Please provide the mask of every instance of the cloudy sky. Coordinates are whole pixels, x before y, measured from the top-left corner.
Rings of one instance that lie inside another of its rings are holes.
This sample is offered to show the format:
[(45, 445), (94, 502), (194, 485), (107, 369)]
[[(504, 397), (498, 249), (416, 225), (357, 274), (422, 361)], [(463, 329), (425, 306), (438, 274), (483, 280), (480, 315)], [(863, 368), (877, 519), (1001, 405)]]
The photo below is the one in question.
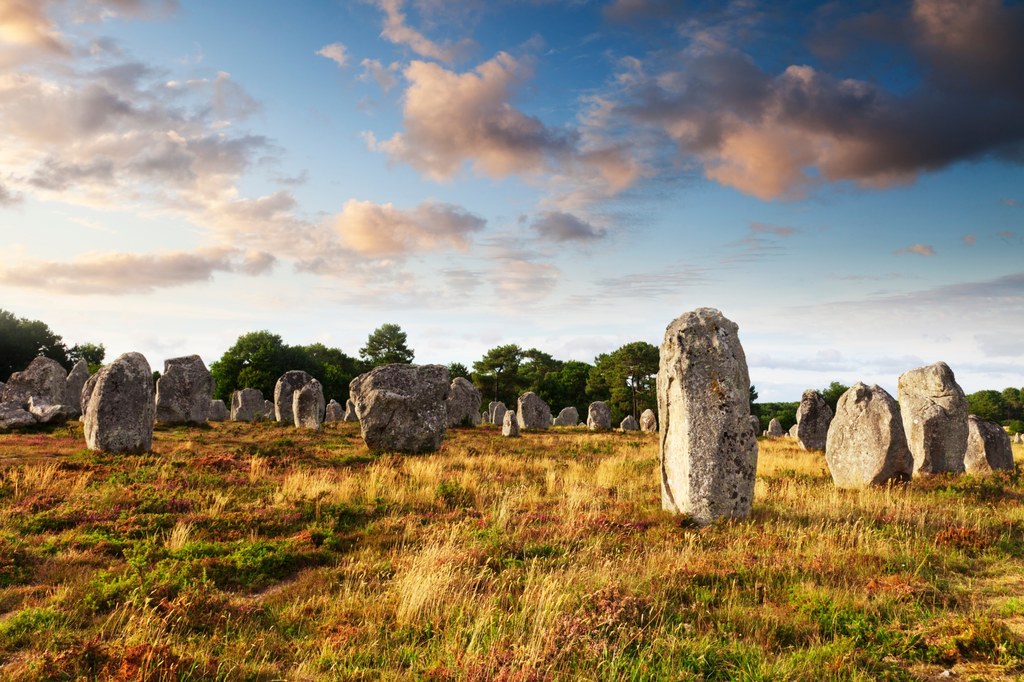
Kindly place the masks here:
[(739, 324), (754, 381), (764, 399), (797, 399), (802, 389), (836, 380), (877, 382), (892, 389), (900, 371), (937, 360), (948, 361), (967, 391), (1024, 383), (1024, 4), (997, 0), (915, 0), (911, 2), (675, 2), (664, 0), (320, 0), (298, 3), (238, 0), (0, 0), (0, 308), (47, 323), (70, 342), (104, 342), (110, 356), (138, 349), (159, 369), (165, 358), (196, 352), (212, 363), (241, 333), (268, 328), (293, 344), (321, 341), (355, 355), (372, 328), (394, 321), (406, 330), (419, 362), (471, 362), (495, 344), (534, 345), (562, 359), (586, 360), (634, 339), (658, 342), (671, 319), (698, 306), (715, 306)]

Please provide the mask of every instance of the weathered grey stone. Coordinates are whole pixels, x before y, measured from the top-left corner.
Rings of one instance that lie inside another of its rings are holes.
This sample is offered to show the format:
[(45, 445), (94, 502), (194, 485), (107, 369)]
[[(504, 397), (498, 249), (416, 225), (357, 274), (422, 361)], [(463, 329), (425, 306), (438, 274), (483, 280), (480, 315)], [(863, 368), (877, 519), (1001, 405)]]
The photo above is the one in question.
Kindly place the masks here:
[(970, 415), (968, 419), (968, 437), (964, 460), (966, 473), (974, 475), (989, 475), (995, 470), (1012, 470), (1014, 465), (1010, 435), (997, 423), (982, 419), (974, 415)]
[[(758, 433), (762, 431), (760, 427), (760, 419), (755, 415), (750, 415), (749, 420), (751, 429), (755, 436), (756, 437)], [(763, 433), (767, 433), (766, 431)]]
[(824, 450), (826, 444), (829, 426), (834, 415), (832, 410), (818, 391), (812, 389), (808, 389), (803, 392), (796, 416), (797, 421), (795, 435), (801, 448), (805, 450)]
[(491, 424), (495, 423), (493, 418), (495, 407), (500, 403), (497, 401), (490, 401), (487, 408), (487, 413), (485, 421)]
[(274, 393), (275, 419), (279, 422), (294, 423), (293, 409), (293, 395), (295, 391), (299, 390), (314, 378), (303, 370), (291, 370), (284, 373), (276, 383)]
[(648, 432), (657, 432), (657, 422), (655, 412), (648, 408), (644, 410), (640, 417), (639, 423), (641, 431)]
[(98, 378), (98, 372), (90, 376), (84, 385), (80, 397), (80, 421), (84, 422), (96, 382)]
[(56, 361), (50, 358), (37, 356), (24, 371), (11, 373), (0, 397), (0, 402), (13, 402), (26, 407), (30, 397), (40, 398), (53, 405), (61, 404), (65, 399), (65, 385), (67, 374), (63, 367)]
[(599, 431), (610, 430), (611, 426), (610, 407), (604, 401), (596, 401), (589, 404), (588, 411), (587, 426), (590, 431)]
[(506, 410), (502, 418), (502, 436), (507, 437), (520, 437), (520, 428), (518, 419), (515, 411), (510, 410)]
[(311, 379), (308, 383), (293, 393), (293, 417), (295, 427), (309, 429), (320, 430), (324, 415), (325, 401), (321, 383), (315, 379)]
[(326, 405), (324, 421), (326, 423), (344, 421), (345, 409), (340, 403), (333, 399)]
[(213, 378), (199, 354), (165, 360), (164, 371), (157, 382), (156, 393), (156, 418), (158, 422), (169, 424), (203, 424), (207, 422), (214, 388)]
[(448, 427), (461, 426), (474, 426), (480, 423), (480, 407), (482, 400), (482, 396), (479, 390), (465, 377), (457, 377), (451, 383), (449, 393), (445, 403)]
[(776, 418), (772, 418), (769, 423), (768, 432), (768, 436), (776, 438), (784, 436), (786, 433), (782, 427), (780, 421)]
[(549, 406), (538, 396), (531, 391), (523, 394), (519, 397), (517, 407), (517, 417), (520, 429), (548, 429), (552, 424), (552, 417)]
[(81, 396), (83, 388), (90, 377), (87, 360), (81, 358), (68, 374), (65, 381), (65, 385), (64, 398), (60, 401), (64, 406), (68, 417), (75, 418), (81, 415)]
[(577, 426), (579, 422), (579, 414), (576, 408), (571, 406), (562, 409), (554, 420), (553, 425), (556, 426)]
[(797, 433), (798, 425), (794, 423), (789, 430), (786, 435), (790, 438), (796, 440), (797, 438)]
[(0, 402), (0, 429), (10, 429), (34, 425), (37, 423), (36, 418), (28, 411), (22, 407), (20, 402)]
[(492, 403), (493, 407), (491, 411), (491, 422), (497, 425), (503, 425), (505, 414), (509, 411), (503, 402), (498, 402), (496, 403)]
[(41, 424), (62, 423), (66, 421), (69, 415), (64, 406), (51, 404), (42, 399), (33, 396), (29, 398), (28, 411), (35, 418), (36, 422)]
[(276, 421), (276, 406), (274, 402), (270, 400), (264, 400), (264, 404), (263, 417), (265, 420), (272, 421)]
[(757, 441), (750, 428), (749, 409), (750, 381), (744, 352), (738, 336), (738, 326), (715, 309), (702, 308), (684, 314), (668, 325), (661, 347), (657, 384), (660, 437), (662, 503), (665, 510), (686, 514), (699, 523), (708, 523), (720, 517), (747, 517), (752, 507), (758, 448)]
[(85, 416), (84, 429), (88, 449), (117, 453), (140, 453), (151, 449), (154, 420), (154, 403), (152, 371), (144, 356), (138, 353), (125, 353), (97, 373), (95, 383)]
[(635, 431), (639, 430), (639, 425), (636, 419), (632, 415), (628, 415), (620, 422), (620, 429), (623, 431)]
[(446, 430), (447, 418), (445, 403), (450, 389), (447, 368), (437, 365), (388, 364), (377, 368), (352, 380), (350, 387), (350, 394), (355, 405), (364, 441), (370, 449), (415, 453), (435, 451), (439, 448)]
[(344, 421), (349, 422), (358, 422), (358, 416), (357, 416), (354, 402), (349, 398), (346, 403), (346, 407), (344, 417)]
[(885, 390), (877, 386), (870, 387), (858, 382), (841, 396), (828, 431), (825, 452), (826, 461), (835, 485), (841, 488), (858, 488), (906, 481), (911, 478), (914, 464), (896, 402)]
[(963, 390), (956, 382), (952, 370), (942, 361), (933, 364), (908, 371), (900, 376), (898, 382), (898, 398), (908, 444), (914, 458), (914, 474), (961, 473), (965, 471), (964, 458), (967, 442), (967, 428), (968, 406)]
[(261, 390), (253, 388), (246, 388), (232, 392), (231, 399), (230, 419), (234, 421), (253, 422), (265, 418), (267, 402), (264, 400)]
[(229, 410), (223, 401), (224, 400), (217, 399), (211, 400), (209, 412), (208, 420), (212, 422), (220, 422), (228, 420), (230, 416)]

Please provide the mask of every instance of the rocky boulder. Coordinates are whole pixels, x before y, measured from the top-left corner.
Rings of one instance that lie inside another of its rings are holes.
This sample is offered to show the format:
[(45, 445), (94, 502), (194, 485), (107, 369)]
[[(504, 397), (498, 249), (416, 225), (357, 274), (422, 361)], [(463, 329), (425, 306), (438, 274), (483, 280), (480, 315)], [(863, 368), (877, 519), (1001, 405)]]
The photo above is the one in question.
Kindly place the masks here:
[(551, 427), (553, 421), (549, 406), (538, 396), (532, 392), (526, 392), (518, 398), (517, 417), (520, 429), (547, 429)]
[(769, 437), (777, 438), (786, 435), (786, 431), (782, 428), (781, 423), (777, 418), (772, 418), (769, 423), (768, 432)]
[(154, 420), (154, 401), (152, 371), (144, 356), (138, 353), (125, 353), (98, 372), (85, 415), (84, 428), (86, 442), (88, 449), (116, 453), (142, 453), (151, 449)]
[(263, 418), (268, 421), (276, 421), (276, 406), (274, 402), (269, 400), (264, 400)]
[(205, 424), (209, 416), (209, 410), (214, 388), (214, 380), (200, 356), (192, 355), (165, 360), (164, 371), (157, 382), (156, 393), (156, 418), (158, 422), (169, 424)]
[(284, 373), (276, 383), (274, 393), (274, 412), (276, 421), (294, 423), (293, 404), (293, 394), (314, 379), (311, 375), (304, 371), (298, 370), (291, 370)]
[(211, 400), (209, 412), (208, 420), (212, 422), (222, 422), (228, 420), (230, 416), (229, 410), (222, 400), (217, 399), (215, 400)]
[(648, 432), (657, 432), (657, 422), (655, 413), (650, 409), (645, 409), (641, 415), (639, 423), (641, 431)]
[(344, 417), (344, 421), (349, 422), (358, 422), (358, 416), (357, 416), (354, 402), (350, 399), (347, 399)]
[[(750, 427), (755, 436), (761, 431), (760, 424), (760, 419), (755, 415), (750, 415), (749, 419)], [(766, 430), (764, 433), (767, 434)]]
[(340, 403), (333, 399), (326, 405), (324, 421), (326, 423), (344, 421), (345, 409)]
[(63, 405), (54, 405), (33, 396), (29, 400), (28, 411), (35, 419), (37, 423), (44, 424), (56, 423), (57, 424), (64, 423), (69, 416), (68, 412)]
[(490, 414), (490, 419), (491, 423), (501, 426), (504, 422), (504, 418), (508, 410), (503, 402), (498, 402), (496, 403), (492, 403), (493, 407)]
[(13, 429), (37, 424), (36, 418), (18, 402), (2, 402), (0, 405), (0, 429)]
[(450, 389), (447, 368), (437, 365), (388, 364), (378, 367), (353, 379), (350, 385), (350, 392), (360, 424), (363, 439), (371, 450), (386, 450), (411, 453), (431, 452), (439, 449), (446, 430), (447, 418), (445, 403)]
[(502, 436), (507, 437), (520, 437), (520, 431), (519, 422), (515, 411), (506, 410), (502, 418)]
[(974, 475), (987, 475), (996, 470), (1012, 470), (1014, 466), (1011, 441), (1008, 433), (997, 423), (982, 419), (971, 414), (968, 419), (968, 437), (964, 460), (966, 473)]
[(587, 426), (590, 431), (601, 431), (610, 430), (611, 426), (611, 415), (609, 406), (604, 401), (595, 401), (590, 404), (588, 408)]
[(907, 441), (914, 458), (914, 474), (961, 473), (965, 472), (964, 461), (968, 431), (968, 406), (964, 392), (956, 382), (952, 370), (942, 361), (933, 364), (908, 371), (900, 376), (898, 382), (898, 399)]
[(556, 426), (569, 426), (573, 427), (578, 425), (579, 421), (579, 415), (578, 410), (574, 407), (567, 407), (562, 409), (554, 420), (553, 425)]
[(293, 417), (295, 427), (316, 430), (320, 430), (324, 415), (325, 407), (325, 401), (321, 383), (317, 379), (312, 379), (293, 394)]
[(896, 401), (883, 389), (877, 386), (868, 387), (859, 381), (841, 396), (828, 431), (825, 450), (826, 462), (835, 484), (838, 488), (856, 488), (902, 482), (910, 479), (913, 472), (914, 460), (909, 448)]
[(90, 377), (88, 364), (84, 359), (80, 359), (68, 374), (65, 381), (65, 386), (64, 397), (61, 401), (69, 417), (77, 417), (81, 415), (81, 396), (83, 388)]
[(47, 404), (58, 405), (64, 403), (67, 373), (57, 361), (46, 357), (40, 356), (33, 359), (25, 370), (11, 374), (0, 396), (0, 402), (12, 402), (24, 407), (28, 405), (30, 396), (44, 400)]
[(448, 427), (461, 426), (475, 426), (480, 423), (480, 407), (482, 400), (482, 396), (479, 390), (467, 379), (463, 377), (457, 377), (451, 383), (449, 393), (445, 403)]
[(698, 523), (708, 523), (723, 517), (745, 517), (749, 515), (753, 501), (758, 448), (757, 441), (750, 427), (749, 410), (750, 383), (745, 355), (738, 336), (738, 326), (715, 309), (701, 308), (684, 314), (668, 325), (661, 346), (657, 379), (658, 419), (660, 427), (661, 483), (663, 508), (671, 512), (687, 514)]
[(796, 419), (797, 419), (795, 436), (803, 450), (824, 450), (827, 438), (829, 426), (834, 415), (832, 410), (818, 391), (809, 388), (803, 392), (800, 404), (797, 410)]
[(620, 424), (620, 430), (625, 431), (639, 431), (639, 425), (636, 419), (631, 415), (629, 415), (623, 419)]
[(245, 388), (233, 392), (231, 398), (230, 418), (232, 421), (253, 422), (265, 418), (266, 406), (261, 390), (252, 388)]

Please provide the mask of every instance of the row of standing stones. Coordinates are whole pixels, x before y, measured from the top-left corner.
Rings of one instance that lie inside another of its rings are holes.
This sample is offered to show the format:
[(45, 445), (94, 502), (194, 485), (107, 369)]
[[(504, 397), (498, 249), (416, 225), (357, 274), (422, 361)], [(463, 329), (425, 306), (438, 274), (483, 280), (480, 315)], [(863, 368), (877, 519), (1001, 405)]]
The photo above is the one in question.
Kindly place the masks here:
[[(0, 387), (0, 428), (64, 419), (81, 414), (88, 448), (112, 452), (145, 452), (151, 447), (154, 422), (191, 423), (228, 419), (239, 421), (273, 419), (316, 430), (325, 421), (358, 421), (366, 444), (372, 449), (414, 453), (437, 451), (448, 427), (486, 422), (501, 425), (502, 436), (515, 437), (523, 430), (579, 425), (576, 408), (566, 408), (553, 418), (547, 404), (531, 391), (520, 396), (515, 411), (496, 401), (481, 415), (481, 393), (464, 377), (449, 382), (447, 369), (438, 365), (385, 365), (353, 379), (347, 405), (325, 404), (321, 383), (304, 371), (288, 371), (277, 381), (272, 402), (255, 389), (243, 389), (232, 394), (230, 412), (221, 401), (212, 400), (213, 379), (198, 355), (168, 360), (154, 394), (150, 366), (140, 353), (126, 353), (91, 377), (82, 362), (67, 375), (57, 362), (41, 357)], [(682, 315), (668, 326), (661, 346), (657, 385), (658, 415), (647, 409), (638, 421), (629, 415), (620, 425), (621, 430), (659, 431), (662, 507), (704, 524), (720, 517), (746, 517), (751, 511), (757, 462), (757, 420), (749, 411), (749, 375), (736, 324), (714, 309), (703, 308)], [(967, 402), (949, 367), (942, 362), (905, 372), (899, 379), (899, 405), (883, 388), (857, 383), (840, 398), (835, 414), (815, 390), (804, 392), (792, 434), (804, 449), (822, 450), (836, 486), (860, 487), (908, 481), (914, 474), (984, 473), (1013, 467), (1009, 437), (1000, 426), (967, 414)], [(589, 405), (586, 426), (593, 431), (610, 430), (610, 408), (601, 401)], [(775, 420), (766, 435), (785, 435)]]

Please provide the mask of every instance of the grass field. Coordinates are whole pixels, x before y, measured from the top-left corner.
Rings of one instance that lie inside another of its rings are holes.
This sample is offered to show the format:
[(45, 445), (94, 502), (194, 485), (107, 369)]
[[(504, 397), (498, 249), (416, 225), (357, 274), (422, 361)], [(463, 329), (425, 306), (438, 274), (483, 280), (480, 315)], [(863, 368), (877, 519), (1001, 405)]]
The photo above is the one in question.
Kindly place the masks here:
[(428, 456), (371, 455), (360, 440), (357, 423), (330, 424), (319, 434), (271, 424), (218, 423), (206, 428), (157, 428), (152, 456), (112, 456), (87, 452), (78, 423), (47, 432), (0, 435), (0, 679), (479, 680), (691, 679), (808, 680), (936, 679), (946, 669), (961, 679), (1013, 679), (1024, 674), (1024, 451), (1015, 446), (1018, 470), (986, 479), (940, 477), (901, 488), (852, 492), (833, 489), (821, 453), (804, 453), (787, 441), (762, 441), (754, 513), (749, 520), (698, 528), (660, 511), (656, 435), (557, 430), (504, 440), (493, 427), (451, 431), (441, 452)]

